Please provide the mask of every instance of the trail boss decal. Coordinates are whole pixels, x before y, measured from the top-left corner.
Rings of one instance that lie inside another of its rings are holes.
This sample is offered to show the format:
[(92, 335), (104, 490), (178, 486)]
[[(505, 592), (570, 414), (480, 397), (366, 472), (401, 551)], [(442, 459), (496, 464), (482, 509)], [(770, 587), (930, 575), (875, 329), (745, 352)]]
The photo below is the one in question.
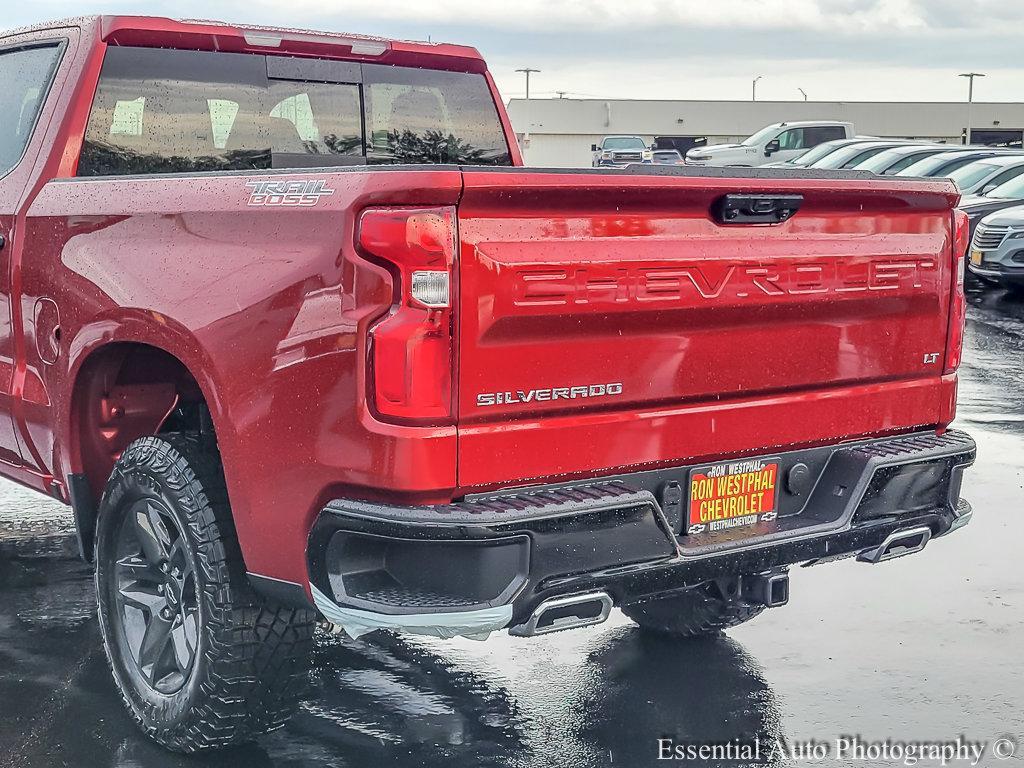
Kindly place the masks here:
[(623, 390), (623, 383), (610, 383), (581, 386), (550, 388), (484, 393), (477, 394), (476, 403), (478, 407), (483, 407), (507, 404), (519, 404), (535, 402), (544, 402), (560, 400), (572, 400), (586, 398), (598, 398), (621, 395)]
[(750, 460), (717, 464), (691, 471), (690, 479), (690, 507), (687, 533), (694, 534), (739, 528), (773, 520), (777, 517), (776, 505), (779, 465), (776, 461)]
[(254, 181), (246, 182), (246, 186), (251, 190), (248, 206), (261, 207), (311, 207), (316, 205), (322, 197), (333, 195), (335, 191), (327, 187), (325, 180), (314, 180), (310, 181)]

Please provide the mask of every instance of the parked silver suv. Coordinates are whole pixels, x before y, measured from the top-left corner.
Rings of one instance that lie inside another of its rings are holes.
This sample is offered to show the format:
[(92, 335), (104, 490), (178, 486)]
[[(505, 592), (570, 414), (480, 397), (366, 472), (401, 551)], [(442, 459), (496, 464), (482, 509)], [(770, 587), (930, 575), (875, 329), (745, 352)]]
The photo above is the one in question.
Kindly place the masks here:
[(971, 272), (986, 280), (1017, 290), (1024, 290), (1024, 206), (1017, 206), (993, 213), (985, 217), (978, 225), (972, 241), (969, 259), (969, 268)]

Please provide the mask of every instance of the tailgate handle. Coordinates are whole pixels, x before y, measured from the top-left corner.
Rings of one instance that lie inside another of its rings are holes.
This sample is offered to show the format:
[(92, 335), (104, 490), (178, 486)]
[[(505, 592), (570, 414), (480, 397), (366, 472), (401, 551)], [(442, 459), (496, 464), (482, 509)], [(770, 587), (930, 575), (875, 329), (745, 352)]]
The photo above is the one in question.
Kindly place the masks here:
[(728, 225), (778, 224), (790, 218), (801, 208), (803, 196), (799, 194), (727, 194), (717, 199), (712, 206), (712, 214), (718, 223)]

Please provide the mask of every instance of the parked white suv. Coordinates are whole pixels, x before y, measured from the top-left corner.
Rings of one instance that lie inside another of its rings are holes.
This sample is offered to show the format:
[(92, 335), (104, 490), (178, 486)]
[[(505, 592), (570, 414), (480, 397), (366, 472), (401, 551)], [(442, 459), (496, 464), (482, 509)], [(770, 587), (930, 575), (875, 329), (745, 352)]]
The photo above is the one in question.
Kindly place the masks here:
[(686, 155), (686, 164), (713, 166), (760, 166), (772, 162), (783, 162), (797, 157), (809, 149), (827, 141), (855, 137), (855, 131), (852, 123), (829, 121), (804, 121), (800, 122), (779, 123), (767, 126), (738, 144), (722, 144), (693, 148)]

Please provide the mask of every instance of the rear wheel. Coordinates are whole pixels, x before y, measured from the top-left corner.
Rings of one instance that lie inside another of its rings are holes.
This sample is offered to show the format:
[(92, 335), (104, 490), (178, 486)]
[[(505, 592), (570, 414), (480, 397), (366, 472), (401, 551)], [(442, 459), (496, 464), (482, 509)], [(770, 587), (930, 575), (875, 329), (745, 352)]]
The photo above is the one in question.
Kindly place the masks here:
[(96, 535), (96, 580), (100, 624), (113, 676), (134, 719), (157, 742), (176, 751), (191, 752), (238, 743), (283, 724), (297, 704), (306, 680), (305, 657), (311, 646), (314, 612), (277, 607), (258, 598), (247, 581), (230, 514), (216, 445), (195, 435), (179, 433), (143, 438), (129, 445), (117, 463), (101, 502)]
[(697, 637), (713, 634), (753, 619), (765, 609), (764, 604), (754, 604), (737, 597), (725, 597), (718, 583), (710, 582), (688, 590), (668, 596), (622, 606), (622, 612), (644, 629), (680, 637)]

